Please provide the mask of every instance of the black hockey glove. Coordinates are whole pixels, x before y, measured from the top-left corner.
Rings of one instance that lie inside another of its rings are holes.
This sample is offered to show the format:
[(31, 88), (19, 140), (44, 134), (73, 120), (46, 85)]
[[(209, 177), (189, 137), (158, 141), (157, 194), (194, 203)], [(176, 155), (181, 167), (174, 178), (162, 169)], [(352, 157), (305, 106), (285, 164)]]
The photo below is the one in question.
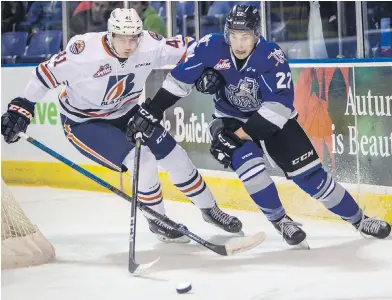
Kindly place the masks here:
[(19, 97), (14, 99), (10, 102), (8, 106), (8, 110), (2, 115), (1, 120), (1, 133), (4, 137), (5, 143), (12, 143), (17, 142), (20, 138), (17, 134), (21, 132), (26, 132), (27, 127), (30, 123), (34, 116), (34, 103), (31, 102), (24, 98)]
[(208, 68), (204, 70), (202, 74), (198, 79), (195, 84), (197, 90), (202, 93), (207, 94), (215, 94), (221, 87), (225, 85), (225, 81), (222, 75), (218, 73), (218, 72), (211, 68)]
[(142, 133), (143, 137), (143, 141), (145, 142), (153, 135), (156, 125), (158, 125), (163, 118), (163, 114), (161, 115), (154, 114), (149, 108), (148, 106), (152, 99), (147, 98), (145, 102), (141, 105), (139, 109), (132, 117), (129, 121), (127, 126), (126, 133), (126, 138), (131, 144), (135, 144), (135, 136), (137, 132)]
[(211, 143), (210, 152), (214, 158), (226, 168), (230, 167), (232, 162), (232, 157), (235, 150), (243, 145), (245, 141), (241, 140), (235, 133), (230, 130), (226, 129), (221, 129), (215, 134)]

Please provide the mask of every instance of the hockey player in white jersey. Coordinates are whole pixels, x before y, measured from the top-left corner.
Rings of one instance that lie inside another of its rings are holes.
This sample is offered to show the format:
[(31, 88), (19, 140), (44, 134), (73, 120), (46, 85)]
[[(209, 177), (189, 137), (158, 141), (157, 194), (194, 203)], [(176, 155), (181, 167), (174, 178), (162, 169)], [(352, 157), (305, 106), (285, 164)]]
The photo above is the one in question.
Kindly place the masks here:
[[(65, 135), (72, 144), (84, 155), (106, 167), (119, 172), (129, 170), (132, 175), (134, 145), (126, 137), (127, 124), (138, 109), (138, 101), (147, 77), (153, 69), (169, 64), (177, 64), (186, 54), (187, 48), (192, 47), (193, 39), (180, 36), (166, 39), (158, 34), (148, 31), (144, 31), (142, 22), (134, 9), (115, 9), (110, 15), (107, 32), (89, 33), (72, 37), (65, 50), (55, 55), (51, 59), (40, 64), (34, 71), (23, 96), (13, 99), (1, 119), (1, 131), (7, 144), (18, 141), (18, 132), (24, 132), (34, 116), (34, 106), (49, 90), (65, 84), (59, 95), (60, 113)], [(229, 232), (238, 233), (243, 226), (237, 218), (229, 215), (220, 210), (202, 177), (185, 152), (160, 125), (153, 137), (147, 141), (142, 148), (138, 200), (163, 215), (165, 214), (161, 187), (158, 177), (158, 164), (167, 171), (173, 184), (201, 210), (204, 220)], [(150, 230), (157, 235), (159, 240), (167, 242), (190, 242), (189, 238), (163, 224), (159, 220), (146, 216), (149, 222)]]

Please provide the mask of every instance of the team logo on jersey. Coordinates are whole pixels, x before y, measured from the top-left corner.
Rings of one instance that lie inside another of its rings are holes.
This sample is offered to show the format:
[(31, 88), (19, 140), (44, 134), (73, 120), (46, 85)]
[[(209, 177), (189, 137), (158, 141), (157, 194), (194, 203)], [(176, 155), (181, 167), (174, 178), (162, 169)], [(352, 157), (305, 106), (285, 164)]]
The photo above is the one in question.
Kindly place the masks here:
[(85, 42), (82, 40), (78, 40), (74, 42), (70, 47), (70, 49), (71, 53), (76, 54), (80, 54), (85, 48)]
[(249, 111), (253, 111), (257, 109), (261, 106), (261, 99), (259, 99), (258, 94), (259, 86), (256, 79), (247, 77), (240, 80), (239, 84), (236, 86), (232, 84), (225, 88), (225, 92), (227, 99), (237, 108), (241, 111), (245, 112)]
[(148, 32), (153, 39), (154, 37), (154, 39), (159, 41), (163, 39), (163, 36), (154, 32), (150, 31), (148, 31)]
[(275, 65), (276, 66), (278, 66), (279, 63), (283, 64), (287, 60), (285, 56), (283, 51), (280, 49), (274, 49), (274, 51), (269, 54), (267, 58), (270, 59), (273, 57), (277, 62)]
[(97, 78), (102, 77), (110, 73), (111, 73), (112, 69), (112, 68), (108, 63), (106, 64), (102, 66), (100, 66), (99, 70), (92, 76), (95, 78)]
[(107, 86), (106, 92), (104, 98), (101, 103), (101, 106), (117, 104), (128, 97), (132, 94), (131, 92), (134, 86), (134, 82), (135, 74), (131, 73), (127, 75), (110, 76)]
[(227, 70), (231, 68), (231, 63), (230, 65), (229, 59), (220, 59), (220, 60), (214, 67), (215, 70)]

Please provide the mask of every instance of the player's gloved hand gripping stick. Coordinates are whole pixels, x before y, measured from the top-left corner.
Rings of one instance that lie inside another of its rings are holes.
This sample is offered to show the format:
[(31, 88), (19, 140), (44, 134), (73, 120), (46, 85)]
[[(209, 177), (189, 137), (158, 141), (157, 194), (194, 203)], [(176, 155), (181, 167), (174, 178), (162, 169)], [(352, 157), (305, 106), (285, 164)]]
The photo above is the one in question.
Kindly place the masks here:
[[(40, 149), (62, 162), (109, 190), (131, 203), (131, 216), (130, 239), (129, 268), (129, 272), (137, 274), (144, 269), (148, 268), (155, 263), (158, 259), (147, 264), (137, 264), (135, 260), (135, 244), (136, 222), (136, 207), (158, 219), (166, 225), (171, 227), (192, 239), (194, 241), (216, 253), (223, 256), (228, 256), (247, 251), (261, 244), (265, 239), (265, 232), (259, 232), (252, 236), (238, 237), (235, 240), (222, 245), (218, 245), (207, 241), (188, 230), (184, 225), (176, 223), (167, 217), (156, 212), (147, 206), (141, 203), (136, 201), (137, 197), (131, 197), (115, 187), (71, 161), (55, 151), (49, 148), (33, 138), (20, 131), (19, 136)], [(139, 133), (135, 136), (135, 165), (133, 181), (133, 195), (137, 195), (138, 177), (138, 173), (140, 162), (140, 151), (141, 137)]]

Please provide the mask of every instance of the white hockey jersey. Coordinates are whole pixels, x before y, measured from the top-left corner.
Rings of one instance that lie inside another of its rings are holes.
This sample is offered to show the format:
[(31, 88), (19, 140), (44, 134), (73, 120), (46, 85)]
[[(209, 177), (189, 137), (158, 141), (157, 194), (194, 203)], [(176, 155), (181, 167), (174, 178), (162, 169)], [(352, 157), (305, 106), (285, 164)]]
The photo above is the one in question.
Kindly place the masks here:
[(64, 87), (59, 94), (60, 110), (63, 115), (76, 122), (82, 122), (93, 119), (113, 119), (121, 117), (137, 104), (147, 77), (153, 69), (162, 67), (166, 65), (175, 65), (185, 57), (187, 50), (192, 44), (196, 44), (192, 38), (185, 38), (180, 35), (168, 39), (149, 31), (143, 31), (139, 44), (135, 52), (122, 64), (107, 44), (107, 32), (89, 33), (72, 37), (65, 50), (55, 55), (51, 59), (40, 64), (35, 70), (23, 96), (30, 101), (37, 102), (45, 95), (48, 90), (64, 84)]

